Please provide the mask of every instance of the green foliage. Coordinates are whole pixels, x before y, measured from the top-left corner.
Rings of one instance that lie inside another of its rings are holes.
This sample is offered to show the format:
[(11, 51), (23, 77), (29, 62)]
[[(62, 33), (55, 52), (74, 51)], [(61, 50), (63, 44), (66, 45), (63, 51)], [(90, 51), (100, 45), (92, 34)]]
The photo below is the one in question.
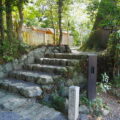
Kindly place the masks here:
[(0, 51), (2, 51), (4, 52), (0, 54), (1, 57), (2, 55), (2, 57), (5, 62), (9, 62), (15, 60), (13, 59), (17, 58), (26, 53), (31, 49), (31, 47), (23, 43), (21, 43), (17, 40), (15, 39), (14, 38), (12, 43), (10, 43), (6, 38), (3, 42), (3, 44), (0, 48)]
[(98, 97), (93, 101), (89, 101), (88, 98), (84, 95), (83, 94), (80, 98), (81, 103), (80, 101), (81, 106), (82, 105), (84, 105), (88, 106), (89, 109), (91, 114), (96, 115), (94, 116), (98, 116), (102, 115), (102, 109), (109, 109), (107, 105), (103, 102), (102, 98), (98, 98)]
[(52, 105), (55, 109), (60, 111), (65, 112), (65, 98), (62, 97), (55, 93), (55, 94), (52, 95), (52, 99), (53, 97), (52, 101)]
[(101, 73), (102, 81), (98, 83), (98, 85), (97, 89), (98, 93), (102, 92), (106, 92), (105, 93), (109, 90), (111, 89), (111, 83), (109, 81), (109, 76), (105, 73), (103, 73), (102, 75)]
[(105, 104), (101, 98), (95, 98), (97, 99), (91, 102), (89, 102), (89, 107), (92, 113), (96, 115), (97, 116), (103, 115), (102, 114), (102, 109), (109, 109), (107, 105)]
[(79, 32), (77, 30), (73, 29), (71, 29), (72, 31), (72, 35), (74, 39), (74, 45), (76, 46), (80, 46), (81, 41), (80, 40)]
[(111, 54), (119, 54), (120, 52), (120, 30), (119, 30), (115, 32), (110, 35), (110, 38), (108, 42), (108, 49), (107, 47), (108, 51), (109, 52), (114, 52)]
[(120, 88), (120, 74), (119, 76), (115, 76), (113, 80), (113, 84), (115, 87)]
[(109, 37), (110, 33), (111, 33), (115, 30), (119, 29), (120, 21), (120, 1), (116, 0), (115, 1), (113, 0), (92, 0), (88, 6), (88, 15), (89, 13), (91, 17), (90, 17), (92, 22), (94, 22), (94, 24), (90, 35), (88, 40), (85, 43), (82, 48), (86, 50), (87, 49), (92, 49), (99, 50), (97, 51), (103, 50), (107, 48), (107, 44)]
[(85, 105), (89, 106), (87, 105), (89, 105), (89, 101), (87, 97), (83, 95), (81, 95), (80, 98), (80, 104)]
[(4, 57), (3, 55), (3, 59), (8, 62), (15, 60), (14, 59), (14, 57), (5, 55)]
[(47, 101), (42, 100), (40, 103), (48, 106), (54, 108), (59, 111), (64, 112), (62, 113), (66, 113), (65, 102), (65, 98), (64, 98), (60, 96), (59, 95), (56, 91), (55, 93), (52, 93), (49, 100)]
[[(111, 57), (112, 57), (114, 61), (113, 76), (115, 78), (119, 77), (117, 78), (119, 78), (120, 74), (120, 30), (119, 30), (116, 32), (112, 33), (108, 42), (108, 46), (107, 50), (109, 55), (111, 55)], [(120, 79), (115, 79), (116, 83), (117, 81), (118, 80), (118, 83), (120, 80), (119, 80)]]
[(93, 16), (96, 16), (96, 13), (98, 17), (99, 15), (100, 21), (101, 19), (99, 26), (106, 27), (115, 27), (119, 25), (120, 23), (120, 15), (119, 17), (120, 13), (120, 11), (119, 4), (120, 6), (120, 1), (106, 0), (94, 0), (91, 2), (90, 3), (88, 7), (88, 14), (92, 15), (91, 16), (92, 21), (93, 20)]
[(3, 41), (3, 42), (3, 46), (2, 44), (1, 48), (4, 52), (4, 55), (8, 55), (8, 56), (16, 54), (15, 53), (16, 50), (17, 52), (18, 47), (18, 43), (14, 38), (13, 43), (9, 43), (11, 42), (6, 39)]

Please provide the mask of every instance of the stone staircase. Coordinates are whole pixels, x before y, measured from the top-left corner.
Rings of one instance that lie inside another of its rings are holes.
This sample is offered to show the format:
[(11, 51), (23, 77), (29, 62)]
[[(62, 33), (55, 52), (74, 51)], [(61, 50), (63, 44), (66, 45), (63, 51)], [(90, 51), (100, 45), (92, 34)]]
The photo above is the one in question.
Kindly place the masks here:
[[(0, 80), (0, 88), (7, 90), (11, 92), (16, 93), (28, 98), (35, 98), (43, 95), (46, 90), (49, 90), (53, 88), (56, 84), (57, 83), (59, 87), (59, 81), (63, 80), (64, 82), (68, 81), (74, 77), (73, 73), (74, 73), (77, 67), (79, 72), (79, 68), (81, 65), (81, 61), (79, 60), (86, 61), (85, 64), (87, 64), (87, 56), (85, 55), (80, 54), (64, 53), (56, 53), (54, 54), (45, 54), (44, 58), (38, 58), (34, 60), (34, 63), (30, 64), (23, 65), (22, 69), (13, 71), (9, 73), (8, 77), (4, 78)], [(81, 81), (84, 83), (84, 80)], [(85, 59), (80, 59), (83, 58)], [(86, 69), (85, 70), (86, 72)]]

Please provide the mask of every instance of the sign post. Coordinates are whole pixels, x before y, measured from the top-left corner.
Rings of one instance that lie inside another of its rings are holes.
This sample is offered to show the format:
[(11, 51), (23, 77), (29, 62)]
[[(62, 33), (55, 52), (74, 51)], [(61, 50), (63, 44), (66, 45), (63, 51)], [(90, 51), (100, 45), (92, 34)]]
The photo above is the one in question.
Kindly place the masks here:
[(97, 73), (97, 55), (95, 54), (91, 54), (90, 56), (89, 54), (88, 63), (88, 99), (91, 101), (95, 99), (96, 97), (96, 87)]

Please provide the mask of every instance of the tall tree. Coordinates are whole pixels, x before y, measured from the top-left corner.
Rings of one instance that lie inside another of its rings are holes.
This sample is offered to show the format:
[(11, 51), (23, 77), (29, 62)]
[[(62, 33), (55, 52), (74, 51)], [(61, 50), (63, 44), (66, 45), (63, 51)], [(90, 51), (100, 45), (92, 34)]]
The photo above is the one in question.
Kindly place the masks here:
[(53, 28), (54, 32), (53, 36), (54, 44), (55, 46), (56, 42), (56, 24), (55, 19), (56, 21), (55, 17), (56, 18), (55, 12), (56, 2), (55, 0), (47, 0), (47, 5), (49, 6), (49, 10), (47, 11), (50, 11), (46, 13), (49, 13), (50, 21), (51, 25), (49, 25)]
[(105, 49), (107, 47), (107, 43), (109, 38), (109, 36), (114, 28), (115, 27), (117, 26), (117, 21), (116, 23), (117, 18), (119, 21), (120, 17), (118, 16), (120, 12), (117, 7), (116, 3), (118, 3), (114, 0), (101, 0), (95, 20), (92, 31), (88, 40), (83, 46), (83, 48), (96, 49), (96, 50)]
[(5, 0), (6, 10), (6, 17), (7, 31), (7, 36), (9, 41), (12, 41), (13, 39), (13, 27), (12, 14), (12, 6), (13, 0)]
[(23, 8), (24, 0), (18, 0), (17, 6), (19, 14), (19, 21), (17, 31), (17, 37), (19, 41), (22, 41), (23, 37), (22, 38), (22, 33), (23, 19)]
[(59, 23), (58, 21), (59, 25), (59, 46), (61, 44), (62, 40), (62, 19), (63, 5), (63, 1), (65, 0), (58, 0), (58, 15)]
[(0, 45), (2, 46), (3, 45), (4, 35), (4, 29), (3, 16), (3, 0), (0, 0)]

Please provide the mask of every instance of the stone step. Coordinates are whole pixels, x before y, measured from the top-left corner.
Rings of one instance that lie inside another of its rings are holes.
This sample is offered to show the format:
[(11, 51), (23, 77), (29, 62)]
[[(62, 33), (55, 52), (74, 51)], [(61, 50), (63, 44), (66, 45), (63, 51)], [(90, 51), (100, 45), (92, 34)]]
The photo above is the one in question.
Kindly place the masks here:
[(67, 67), (59, 66), (48, 65), (34, 64), (27, 64), (29, 65), (25, 65), (24, 68), (26, 70), (38, 71), (41, 72), (55, 74), (60, 75), (64, 75), (68, 73), (70, 70), (71, 72), (73, 68), (72, 67), (68, 67), (67, 65)]
[(2, 114), (2, 116), (0, 116), (0, 120), (6, 119), (5, 120), (11, 119), (12, 120), (14, 119), (17, 120), (17, 119), (22, 120), (67, 120), (61, 113), (52, 108), (50, 108), (46, 106), (40, 104), (32, 101), (29, 100), (31, 99), (25, 98), (14, 93), (10, 93), (7, 91), (0, 89), (0, 110)]
[(42, 91), (39, 85), (33, 84), (35, 83), (26, 82), (22, 80), (8, 79), (7, 78), (5, 79), (0, 80), (0, 87), (7, 90), (15, 93), (19, 93), (21, 95), (29, 98), (30, 96), (30, 98), (34, 97), (41, 96), (42, 92)]
[(40, 64), (53, 65), (66, 66), (73, 66), (77, 64), (79, 64), (79, 60), (73, 59), (74, 60), (68, 59), (64, 59), (50, 58), (39, 58), (41, 59), (36, 59), (35, 62)]
[(35, 83), (42, 85), (45, 85), (54, 83), (54, 80), (58, 80), (62, 77), (58, 75), (44, 74), (46, 73), (34, 72), (26, 71), (20, 70), (22, 71), (18, 70), (20, 71), (16, 71), (9, 73), (9, 77), (14, 78), (20, 80), (18, 79), (22, 80)]
[(17, 108), (15, 112), (22, 116), (24, 119), (35, 120), (66, 120), (64, 116), (59, 112), (54, 110), (53, 108), (49, 108), (46, 106), (44, 106), (38, 103), (34, 103), (36, 104), (27, 104), (24, 106), (18, 109)]
[(53, 58), (66, 59), (80, 59), (84, 57), (88, 57), (88, 54), (80, 53), (82, 54), (69, 53), (56, 53), (54, 54), (45, 54), (45, 57), (49, 58)]
[(31, 100), (27, 98), (27, 99), (14, 93), (11, 93), (5, 90), (1, 89), (0, 90), (0, 110), (6, 110), (11, 111), (19, 107), (23, 106), (27, 103), (29, 103), (27, 102)]

